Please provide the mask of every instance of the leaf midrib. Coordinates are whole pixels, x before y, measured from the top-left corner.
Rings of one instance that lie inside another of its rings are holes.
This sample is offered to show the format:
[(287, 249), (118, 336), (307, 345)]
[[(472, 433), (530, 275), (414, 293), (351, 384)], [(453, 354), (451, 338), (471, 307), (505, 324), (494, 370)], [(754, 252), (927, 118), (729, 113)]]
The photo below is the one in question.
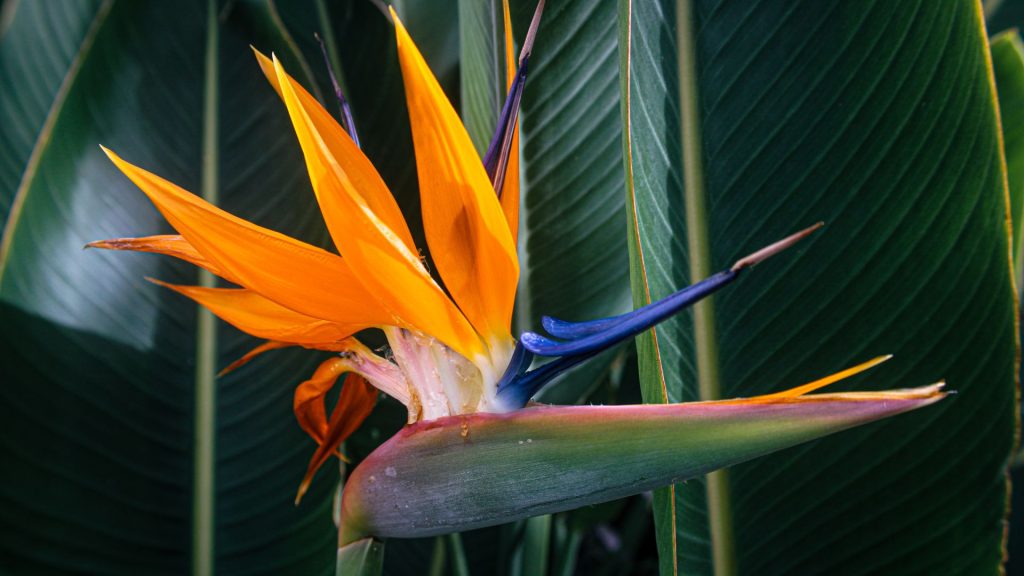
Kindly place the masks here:
[[(194, 475), (193, 498), (193, 543), (192, 558), (193, 574), (197, 576), (209, 576), (214, 573), (215, 557), (215, 522), (216, 406), (217, 325), (213, 313), (198, 306), (196, 331), (193, 471)], [(203, 89), (201, 197), (216, 206), (219, 194), (219, 113), (218, 67), (219, 53), (219, 20), (216, 0), (207, 0), (207, 21)], [(215, 287), (216, 279), (211, 272), (200, 269), (197, 283), (204, 287)]]

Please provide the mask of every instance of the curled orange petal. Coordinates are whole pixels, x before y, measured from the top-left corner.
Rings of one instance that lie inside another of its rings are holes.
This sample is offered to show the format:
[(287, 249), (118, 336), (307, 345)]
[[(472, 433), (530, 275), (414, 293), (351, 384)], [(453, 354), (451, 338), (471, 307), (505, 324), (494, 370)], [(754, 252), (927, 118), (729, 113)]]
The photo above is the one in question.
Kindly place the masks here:
[[(344, 358), (336, 357), (327, 360), (320, 365), (312, 377), (298, 386), (295, 392), (293, 408), (299, 424), (320, 445), (311, 459), (294, 501), (297, 505), (308, 488), (315, 473), (344, 440), (359, 427), (372, 410), (376, 402), (377, 392), (365, 379), (356, 374), (351, 374), (346, 378), (337, 404), (328, 423), (323, 401), (327, 393), (343, 373), (351, 371), (352, 367)], [(338, 457), (345, 457), (338, 452)]]
[(146, 237), (130, 238), (118, 238), (91, 242), (86, 245), (87, 248), (98, 248), (110, 250), (133, 251), (153, 253), (171, 256), (183, 260), (232, 282), (236, 281), (227, 276), (225, 272), (219, 269), (211, 262), (205, 258), (186, 240), (181, 235), (155, 235)]

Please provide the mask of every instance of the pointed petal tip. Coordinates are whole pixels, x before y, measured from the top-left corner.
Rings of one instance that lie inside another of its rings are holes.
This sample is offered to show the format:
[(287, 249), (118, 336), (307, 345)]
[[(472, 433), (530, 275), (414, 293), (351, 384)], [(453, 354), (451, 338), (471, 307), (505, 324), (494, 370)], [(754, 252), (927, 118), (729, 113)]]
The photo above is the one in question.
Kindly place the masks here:
[(303, 497), (307, 491), (310, 484), (310, 478), (308, 478), (303, 480), (298, 489), (296, 496), (294, 500), (294, 506), (298, 507)]
[(730, 270), (737, 271), (751, 267), (791, 247), (811, 234), (824, 226), (824, 222), (820, 221), (808, 227), (756, 251), (736, 261)]
[(843, 380), (870, 369), (893, 358), (893, 354), (889, 354), (876, 357), (851, 367), (803, 385), (779, 392), (756, 397), (761, 400), (801, 397), (839, 381)]
[(119, 155), (114, 152), (110, 149), (101, 144), (100, 143), (99, 147), (108, 158), (117, 165), (119, 166), (124, 162)]
[(519, 61), (519, 65), (522, 66), (532, 53), (533, 46), (537, 31), (539, 27), (545, 4), (545, 0), (539, 0), (537, 5), (521, 49)]
[(161, 280), (148, 276), (142, 277), (147, 281), (156, 285), (174, 290), (176, 290), (177, 286)]
[(294, 346), (297, 344), (289, 342), (269, 340), (262, 343), (246, 353), (242, 356), (228, 365), (219, 372), (216, 377), (220, 378), (230, 373), (247, 364), (256, 357), (266, 352), (277, 349)]

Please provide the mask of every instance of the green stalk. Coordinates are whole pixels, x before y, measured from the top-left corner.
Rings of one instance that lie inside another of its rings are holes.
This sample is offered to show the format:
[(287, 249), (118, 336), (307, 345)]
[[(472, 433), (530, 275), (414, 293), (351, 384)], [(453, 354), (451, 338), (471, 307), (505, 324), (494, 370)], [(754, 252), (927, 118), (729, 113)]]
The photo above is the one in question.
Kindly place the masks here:
[[(192, 572), (196, 576), (211, 576), (214, 571), (214, 529), (216, 408), (216, 325), (214, 316), (207, 310), (199, 306), (197, 317), (195, 391), (193, 528)], [(203, 113), (201, 194), (204, 199), (213, 204), (218, 202), (218, 22), (216, 0), (208, 0)], [(204, 270), (199, 270), (199, 286), (211, 287), (215, 285), (215, 276)]]
[(551, 515), (543, 515), (530, 518), (526, 521), (522, 561), (522, 574), (533, 576), (546, 576), (548, 563), (551, 526)]
[(434, 538), (434, 547), (431, 559), (431, 563), (429, 572), (429, 576), (443, 576), (446, 562), (446, 550), (443, 536), (438, 536)]
[(460, 534), (458, 532), (450, 534), (446, 537), (451, 548), (452, 562), (452, 570), (456, 576), (470, 576), (468, 565)]
[[(689, 0), (678, 0), (676, 7), (682, 152), (684, 172), (686, 217), (691, 279), (697, 281), (713, 274), (707, 225), (706, 191), (704, 185), (696, 61), (696, 44), (694, 35), (693, 10)], [(714, 572), (715, 576), (733, 576), (736, 572), (734, 561), (734, 543), (728, 477), (725, 469), (708, 474), (706, 485)], [(708, 298), (694, 305), (695, 352), (699, 393), (702, 400), (716, 400), (722, 397), (721, 392), (713, 298)]]
[(556, 576), (573, 576), (576, 572), (577, 561), (583, 537), (583, 531), (571, 523), (563, 514), (556, 525), (557, 539), (556, 552), (554, 557), (555, 567), (552, 573)]

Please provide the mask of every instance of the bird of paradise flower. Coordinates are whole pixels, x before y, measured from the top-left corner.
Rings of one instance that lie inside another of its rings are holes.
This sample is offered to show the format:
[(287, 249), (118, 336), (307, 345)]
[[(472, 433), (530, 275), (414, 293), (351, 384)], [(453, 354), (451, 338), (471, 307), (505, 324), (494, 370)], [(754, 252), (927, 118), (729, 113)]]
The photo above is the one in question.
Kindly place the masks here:
[[(233, 216), (104, 148), (110, 158), (151, 200), (179, 234), (107, 240), (89, 244), (100, 248), (154, 252), (185, 260), (237, 285), (238, 289), (161, 284), (188, 296), (234, 326), (266, 341), (226, 370), (233, 369), (269, 350), (293, 345), (334, 352), (295, 392), (294, 408), (299, 424), (319, 444), (298, 491), (297, 503), (319, 468), (365, 420), (381, 391), (407, 406), (409, 426), (370, 455), (350, 477), (343, 500), (341, 544), (363, 542), (367, 537), (420, 536), (463, 530), (612, 499), (667, 484), (843, 429), (927, 405), (943, 397), (940, 384), (910, 390), (808, 395), (812, 391), (885, 361), (884, 356), (792, 390), (755, 398), (671, 405), (547, 407), (526, 405), (535, 392), (557, 375), (614, 344), (630, 338), (735, 280), (744, 270), (794, 244), (820, 226), (813, 226), (740, 260), (729, 269), (641, 309), (616, 317), (580, 323), (544, 317), (543, 327), (553, 338), (528, 331), (515, 340), (510, 328), (519, 270), (516, 248), (519, 203), (517, 111), (542, 1), (516, 65), (505, 3), (508, 97), (489, 151), (481, 162), (461, 121), (397, 16), (392, 11), (414, 142), (425, 233), (443, 287), (424, 266), (404, 218), (386, 185), (351, 135), (273, 58), (256, 52), (257, 62), (285, 105), (302, 149), (315, 194), (338, 254), (315, 247)], [(383, 330), (392, 356), (380, 357), (353, 336), (369, 327)], [(336, 406), (328, 418), (324, 398), (344, 373), (346, 377)], [(554, 358), (533, 369), (535, 356)]]

